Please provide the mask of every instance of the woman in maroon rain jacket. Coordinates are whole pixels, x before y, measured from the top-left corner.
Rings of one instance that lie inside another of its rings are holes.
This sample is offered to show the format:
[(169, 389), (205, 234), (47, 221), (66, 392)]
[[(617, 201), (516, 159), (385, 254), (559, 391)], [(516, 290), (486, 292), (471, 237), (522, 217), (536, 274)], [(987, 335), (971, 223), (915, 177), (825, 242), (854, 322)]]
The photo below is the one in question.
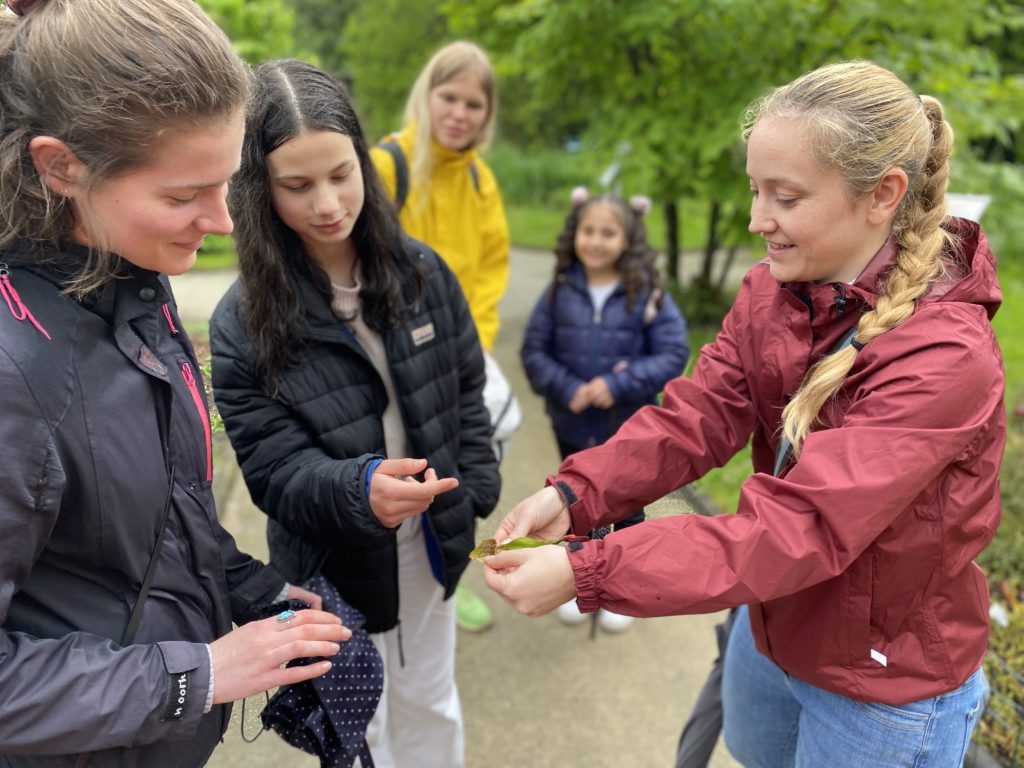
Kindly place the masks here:
[[(946, 216), (945, 197), (953, 135), (936, 100), (918, 96), (890, 72), (867, 62), (850, 62), (821, 68), (772, 93), (749, 111), (745, 131), (753, 202), (750, 229), (765, 239), (769, 258), (751, 269), (716, 341), (703, 349), (694, 373), (667, 385), (662, 407), (640, 410), (608, 443), (568, 458), (546, 487), (511, 511), (495, 535), (549, 538), (606, 524), (725, 463), (752, 438), (754, 474), (744, 483), (736, 515), (661, 518), (593, 542), (502, 553), (488, 560), (487, 583), (524, 613), (539, 615), (575, 596), (583, 612), (603, 608), (638, 616), (701, 613), (745, 604), (726, 652), (724, 694), (726, 745), (747, 765), (959, 765), (987, 689), (980, 667), (987, 646), (988, 598), (985, 576), (972, 561), (994, 535), (1000, 515), (998, 471), (1005, 441), (1004, 370), (990, 320), (1001, 300), (992, 255), (976, 224)], [(783, 436), (794, 448), (775, 471)]]

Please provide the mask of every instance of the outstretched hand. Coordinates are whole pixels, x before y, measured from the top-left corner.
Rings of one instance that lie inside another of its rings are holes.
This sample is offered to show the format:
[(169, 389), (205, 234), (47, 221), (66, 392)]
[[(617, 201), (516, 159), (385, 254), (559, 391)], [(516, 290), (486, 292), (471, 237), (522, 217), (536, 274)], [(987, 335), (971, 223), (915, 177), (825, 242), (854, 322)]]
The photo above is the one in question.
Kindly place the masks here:
[(494, 534), (494, 538), (499, 544), (515, 538), (530, 537), (543, 540), (558, 539), (566, 535), (570, 527), (570, 516), (561, 496), (553, 486), (548, 486), (525, 499), (515, 506), (500, 523)]
[(519, 612), (529, 616), (539, 616), (547, 613), (573, 598), (577, 593), (574, 576), (566, 549), (558, 545), (546, 545), (537, 548), (505, 551), (484, 559), (484, 580), (487, 585), (507, 601)]
[(326, 673), (332, 666), (329, 660), (291, 667), (282, 666), (294, 659), (312, 657), (332, 657), (340, 651), (339, 643), (349, 640), (352, 634), (335, 615), (317, 610), (298, 610), (289, 621), (283, 622), (274, 617), (245, 624), (211, 643), (214, 678), (214, 703), (219, 704), (233, 701), (283, 685), (289, 685), (318, 677)]
[[(458, 487), (458, 480), (454, 478), (439, 479), (434, 468), (428, 468), (426, 459), (391, 459), (382, 461), (373, 472), (370, 484), (370, 508), (381, 524), (388, 528), (397, 527), (401, 522), (426, 510), (437, 495)], [(413, 476), (424, 471), (424, 481), (419, 481)]]

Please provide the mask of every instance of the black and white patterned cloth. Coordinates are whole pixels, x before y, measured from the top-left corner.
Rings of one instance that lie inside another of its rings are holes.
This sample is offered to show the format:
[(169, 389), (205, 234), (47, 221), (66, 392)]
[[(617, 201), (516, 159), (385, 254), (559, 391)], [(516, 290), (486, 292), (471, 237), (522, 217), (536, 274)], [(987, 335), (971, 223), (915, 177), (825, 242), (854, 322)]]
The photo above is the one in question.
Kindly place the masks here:
[[(366, 631), (361, 628), (365, 618), (360, 612), (345, 602), (323, 575), (316, 575), (301, 586), (323, 597), (323, 610), (336, 614), (353, 632), (351, 639), (342, 645), (340, 653), (331, 659), (333, 665), (330, 671), (320, 677), (281, 689), (274, 695), (260, 716), (264, 727), (275, 731), (288, 743), (320, 758), (321, 768), (352, 768), (356, 757), (360, 758), (362, 768), (373, 768), (373, 762), (365, 739), (367, 727), (376, 709), (383, 690), (384, 671), (381, 657)], [(318, 659), (297, 659), (293, 664), (307, 664)]]

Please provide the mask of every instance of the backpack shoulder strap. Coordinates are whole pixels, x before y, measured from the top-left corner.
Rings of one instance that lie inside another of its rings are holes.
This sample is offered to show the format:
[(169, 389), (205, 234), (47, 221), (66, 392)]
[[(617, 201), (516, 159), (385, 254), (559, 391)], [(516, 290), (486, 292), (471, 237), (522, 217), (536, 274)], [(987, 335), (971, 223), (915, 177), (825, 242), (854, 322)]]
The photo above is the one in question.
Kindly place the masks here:
[[(792, 449), (792, 445), (786, 436), (782, 433), (777, 449), (773, 475), (778, 476), (786, 465), (791, 457)], [(859, 320), (853, 327), (840, 338), (827, 354), (833, 354), (851, 345), (859, 329)]]
[[(378, 143), (378, 146), (390, 154), (394, 163), (396, 180), (394, 202), (396, 212), (400, 212), (407, 198), (409, 189), (409, 171), (405, 155), (401, 147), (393, 140), (385, 140)], [(468, 170), (475, 190), (479, 195), (480, 189), (479, 172), (475, 161), (470, 164)]]
[(394, 201), (396, 213), (401, 210), (408, 195), (409, 181), (408, 167), (404, 153), (399, 145), (393, 140), (380, 141), (378, 146), (388, 152), (392, 157), (395, 167), (395, 174), (396, 180)]

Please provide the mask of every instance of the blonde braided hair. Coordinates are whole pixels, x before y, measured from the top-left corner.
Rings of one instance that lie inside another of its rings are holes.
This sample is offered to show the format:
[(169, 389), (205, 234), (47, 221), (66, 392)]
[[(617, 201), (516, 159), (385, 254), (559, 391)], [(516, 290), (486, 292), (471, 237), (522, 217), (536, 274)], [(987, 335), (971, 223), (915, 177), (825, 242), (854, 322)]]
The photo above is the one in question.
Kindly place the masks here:
[[(826, 168), (836, 168), (842, 173), (847, 193), (852, 201), (872, 191), (887, 171), (900, 167), (908, 176), (908, 190), (896, 209), (891, 226), (897, 247), (895, 263), (882, 288), (874, 308), (859, 319), (855, 342), (860, 347), (902, 323), (914, 313), (919, 299), (926, 294), (932, 282), (945, 273), (942, 254), (948, 235), (941, 226), (946, 218), (945, 196), (954, 131), (944, 119), (941, 103), (929, 96), (919, 97), (893, 73), (868, 61), (852, 61), (821, 67), (772, 92), (749, 109), (744, 120), (743, 136), (746, 141), (757, 122), (764, 117), (798, 118), (806, 125), (816, 159)], [(825, 403), (837, 394), (859, 351), (853, 345), (823, 357), (808, 372), (800, 388), (782, 412), (782, 430), (797, 455)]]

